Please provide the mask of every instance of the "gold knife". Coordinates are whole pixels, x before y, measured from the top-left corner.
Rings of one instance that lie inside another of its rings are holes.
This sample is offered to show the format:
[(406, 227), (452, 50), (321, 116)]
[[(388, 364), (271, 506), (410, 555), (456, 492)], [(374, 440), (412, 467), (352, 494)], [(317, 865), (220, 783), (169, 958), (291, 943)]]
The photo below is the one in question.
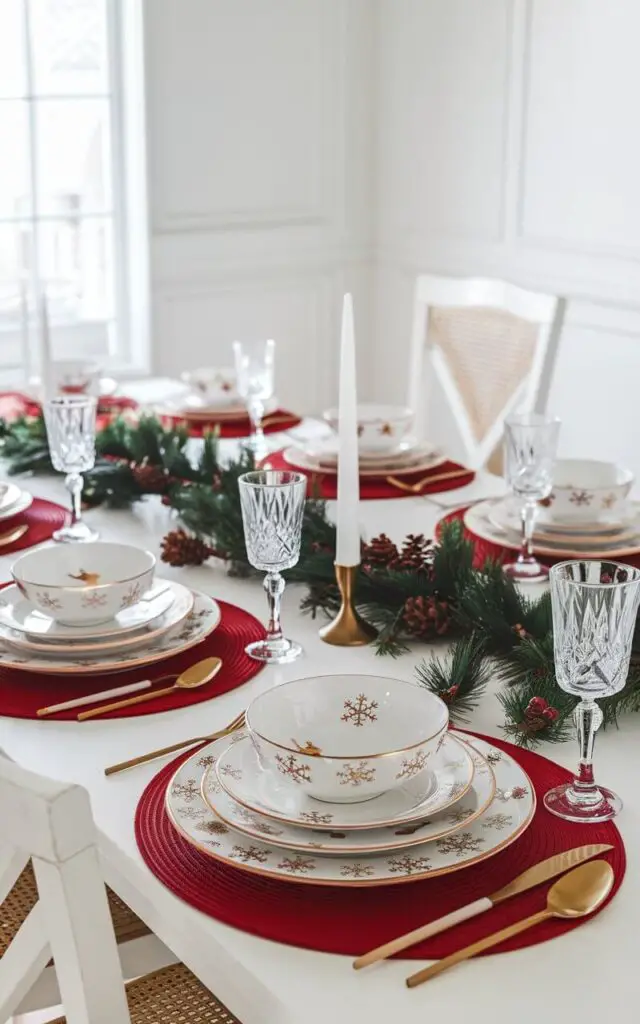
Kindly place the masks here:
[(590, 859), (613, 849), (611, 844), (593, 844), (574, 848), (540, 862), (519, 875), (504, 887), (488, 897), (484, 897), (434, 921), (386, 943), (357, 958), (353, 963), (353, 968), (358, 969), (384, 959), (490, 909), (498, 903), (547, 881)]
[(1, 534), (0, 535), (0, 545), (4, 546), (14, 543), (26, 534), (29, 529), (28, 524), (22, 524)]

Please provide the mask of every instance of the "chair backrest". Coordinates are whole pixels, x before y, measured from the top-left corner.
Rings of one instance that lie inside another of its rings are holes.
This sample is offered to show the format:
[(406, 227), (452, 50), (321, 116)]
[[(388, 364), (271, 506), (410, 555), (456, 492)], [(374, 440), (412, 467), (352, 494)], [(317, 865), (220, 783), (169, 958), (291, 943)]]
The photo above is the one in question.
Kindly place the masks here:
[(500, 280), (466, 279), (421, 275), (416, 282), (409, 373), (408, 404), (416, 411), (417, 433), (443, 446), (448, 454), (477, 470), (485, 464), (502, 438), (504, 418), (515, 410), (545, 411), (564, 315), (565, 301), (554, 296), (530, 292)]
[(0, 903), (6, 896), (31, 857), (40, 896), (0, 961), (0, 1022), (11, 1017), (52, 956), (68, 1024), (130, 1024), (124, 985), (100, 866), (88, 794), (82, 787), (55, 782), (26, 770), (7, 759), (0, 750), (0, 819), (4, 825), (0, 851)]

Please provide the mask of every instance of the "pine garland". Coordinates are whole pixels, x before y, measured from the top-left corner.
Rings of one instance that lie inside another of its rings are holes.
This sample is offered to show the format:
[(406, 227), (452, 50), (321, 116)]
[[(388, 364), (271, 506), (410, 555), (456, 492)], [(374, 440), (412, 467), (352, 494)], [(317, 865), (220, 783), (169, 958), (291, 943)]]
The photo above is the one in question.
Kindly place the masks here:
[[(454, 641), (448, 659), (424, 660), (417, 668), (418, 681), (447, 702), (453, 722), (466, 722), (493, 676), (503, 684), (498, 696), (505, 715), (504, 733), (522, 746), (533, 747), (542, 740), (561, 742), (571, 733), (575, 699), (558, 688), (554, 672), (550, 595), (533, 600), (520, 593), (494, 562), (473, 569), (473, 545), (465, 539), (460, 520), (444, 524), (437, 546), (422, 535), (410, 535), (399, 549), (385, 534), (364, 545), (356, 590), (360, 613), (378, 629), (377, 654), (399, 656), (411, 642)], [(244, 448), (234, 463), (219, 461), (216, 432), (206, 434), (195, 463), (187, 454), (188, 433), (182, 428), (165, 429), (155, 417), (143, 416), (136, 422), (118, 417), (96, 435), (97, 465), (85, 475), (84, 501), (123, 509), (153, 493), (175, 512), (181, 525), (163, 540), (163, 557), (175, 565), (196, 564), (211, 556), (225, 560), (229, 573), (244, 578), (256, 574), (247, 561), (238, 495), (238, 476), (254, 468), (253, 454)], [(300, 562), (286, 574), (289, 580), (307, 585), (301, 609), (312, 615), (336, 613), (340, 600), (334, 577), (335, 528), (326, 518), (325, 502), (310, 498), (305, 505)], [(11, 473), (52, 471), (43, 418), (22, 418), (10, 423), (0, 420), (0, 451)], [(640, 711), (640, 645), (638, 641), (625, 690), (601, 702), (606, 724), (615, 724), (621, 713)]]

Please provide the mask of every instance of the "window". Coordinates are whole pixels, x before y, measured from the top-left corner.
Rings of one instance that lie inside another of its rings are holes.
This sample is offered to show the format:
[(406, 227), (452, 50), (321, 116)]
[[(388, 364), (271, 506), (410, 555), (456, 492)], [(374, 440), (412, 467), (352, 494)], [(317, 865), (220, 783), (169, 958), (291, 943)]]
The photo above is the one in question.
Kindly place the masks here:
[[(54, 358), (91, 357), (112, 368), (145, 367), (145, 333), (139, 304), (147, 292), (140, 279), (145, 267), (146, 227), (139, 212), (145, 209), (141, 153), (144, 135), (141, 93), (134, 76), (142, 74), (140, 8), (139, 0), (0, 0), (0, 375), (3, 384), (19, 384), (38, 367), (44, 294)], [(138, 211), (132, 224), (131, 210)]]

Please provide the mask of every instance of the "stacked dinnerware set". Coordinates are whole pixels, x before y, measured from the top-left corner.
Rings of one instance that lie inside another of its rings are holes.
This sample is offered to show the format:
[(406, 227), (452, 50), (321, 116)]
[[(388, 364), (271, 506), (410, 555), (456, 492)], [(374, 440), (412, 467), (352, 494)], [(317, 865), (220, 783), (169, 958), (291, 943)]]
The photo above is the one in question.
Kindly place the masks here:
[(101, 674), (164, 660), (197, 644), (216, 628), (220, 620), (220, 609), (213, 599), (173, 581), (155, 579), (155, 557), (150, 553), (128, 544), (95, 542), (89, 545), (44, 546), (19, 557), (12, 567), (13, 583), (0, 591), (0, 666), (50, 674)]
[(334, 675), (300, 679), (271, 688), (254, 699), (247, 709), (244, 727), (188, 756), (168, 783), (165, 808), (177, 831), (204, 854), (248, 872), (305, 883), (345, 886), (380, 885), (452, 872), (488, 858), (515, 840), (528, 827), (535, 809), (535, 796), (529, 777), (511, 757), (487, 743), (449, 730), (447, 705), (425, 688), (403, 681), (366, 675)]
[(0, 542), (6, 537), (5, 543), (10, 543), (13, 538), (14, 530), (11, 526), (11, 520), (28, 509), (33, 501), (33, 497), (29, 492), (10, 482), (0, 480)]
[[(391, 476), (397, 478), (421, 472), (428, 472), (446, 461), (444, 455), (436, 450), (431, 444), (418, 441), (412, 434), (414, 415), (410, 408), (373, 404), (358, 405), (358, 448), (360, 477), (382, 477)], [(293, 468), (309, 473), (328, 475), (337, 475), (338, 457), (338, 409), (328, 409), (323, 414), (323, 419), (332, 428), (333, 436), (328, 439), (317, 440), (285, 449), (283, 458)]]
[[(181, 419), (195, 425), (208, 423), (212, 420), (223, 423), (228, 420), (232, 422), (247, 416), (247, 401), (238, 391), (236, 371), (230, 368), (205, 367), (181, 374), (182, 380), (187, 387), (184, 394), (178, 395), (170, 401), (165, 402), (159, 412)], [(265, 400), (265, 413), (270, 415), (276, 408), (277, 402), (274, 396)]]
[[(613, 463), (593, 460), (561, 459), (556, 461), (553, 476), (553, 488), (550, 496), (539, 503), (533, 537), (535, 554), (549, 559), (578, 558), (624, 558), (640, 554), (640, 508), (628, 498), (635, 478), (630, 471)], [(512, 497), (479, 502), (468, 509), (464, 517), (465, 524), (471, 532), (483, 539), (517, 551), (521, 543), (520, 512)]]

